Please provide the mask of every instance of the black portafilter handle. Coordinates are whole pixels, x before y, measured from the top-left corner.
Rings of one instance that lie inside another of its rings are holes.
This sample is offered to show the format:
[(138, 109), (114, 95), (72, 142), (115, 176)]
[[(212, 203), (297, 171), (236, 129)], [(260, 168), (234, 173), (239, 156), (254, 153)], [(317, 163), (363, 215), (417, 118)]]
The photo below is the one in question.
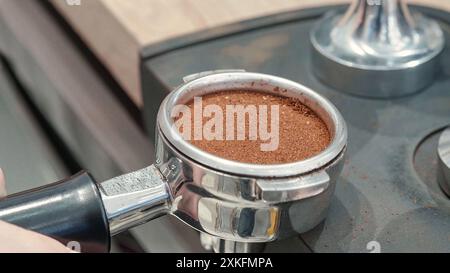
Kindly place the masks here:
[(110, 248), (110, 237), (109, 224), (107, 216), (97, 184), (88, 173), (82, 172), (72, 177), (53, 184), (12, 195), (0, 200), (0, 220), (46, 235), (53, 238), (70, 247), (73, 246), (82, 252), (96, 253), (109, 252)]

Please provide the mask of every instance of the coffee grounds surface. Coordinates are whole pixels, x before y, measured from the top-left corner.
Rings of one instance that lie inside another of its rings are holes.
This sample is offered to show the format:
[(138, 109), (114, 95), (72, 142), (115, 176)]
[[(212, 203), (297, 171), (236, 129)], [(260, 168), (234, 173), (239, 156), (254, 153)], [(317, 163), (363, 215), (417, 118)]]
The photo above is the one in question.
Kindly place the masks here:
[[(259, 164), (280, 164), (301, 161), (312, 157), (318, 154), (324, 150), (330, 145), (331, 137), (326, 125), (316, 113), (296, 99), (261, 92), (251, 91), (240, 91), (223, 91), (202, 96), (203, 109), (208, 105), (214, 104), (220, 106), (223, 111), (225, 121), (226, 105), (254, 105), (258, 108), (261, 105), (267, 105), (269, 110), (267, 116), (269, 131), (270, 131), (271, 118), (270, 110), (272, 105), (279, 105), (279, 144), (277, 149), (273, 151), (261, 151), (261, 144), (270, 142), (269, 141), (255, 140), (250, 140), (248, 132), (249, 122), (248, 116), (246, 119), (246, 129), (245, 140), (194, 140), (193, 135), (189, 142), (195, 146), (211, 154), (227, 159), (246, 163)], [(193, 100), (186, 104), (191, 109), (191, 113), (194, 113), (194, 102)], [(203, 118), (203, 123), (207, 122), (211, 118)], [(192, 122), (192, 132), (194, 132), (194, 123)], [(224, 137), (226, 133), (224, 128)]]

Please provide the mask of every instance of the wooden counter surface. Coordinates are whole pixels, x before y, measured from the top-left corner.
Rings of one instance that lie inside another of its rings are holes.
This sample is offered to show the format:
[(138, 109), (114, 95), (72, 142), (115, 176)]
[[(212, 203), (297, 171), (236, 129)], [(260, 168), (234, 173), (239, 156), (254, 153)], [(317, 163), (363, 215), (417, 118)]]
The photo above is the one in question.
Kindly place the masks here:
[[(244, 20), (286, 11), (349, 2), (349, 0), (195, 0), (79, 0), (82, 5), (76, 6), (67, 5), (67, 0), (49, 0), (60, 11), (109, 70), (136, 104), (141, 107), (142, 101), (140, 92), (139, 65), (139, 52), (143, 47), (179, 36), (203, 30)], [(450, 10), (450, 0), (412, 0), (408, 2)]]

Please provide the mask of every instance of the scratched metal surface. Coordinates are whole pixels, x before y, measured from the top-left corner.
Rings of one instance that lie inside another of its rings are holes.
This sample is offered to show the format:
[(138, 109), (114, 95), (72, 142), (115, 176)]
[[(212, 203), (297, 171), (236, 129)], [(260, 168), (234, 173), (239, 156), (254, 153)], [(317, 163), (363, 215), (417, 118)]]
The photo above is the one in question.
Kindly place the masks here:
[[(326, 9), (316, 9), (274, 16), (196, 35), (144, 50), (145, 61), (142, 66), (144, 95), (148, 127), (154, 126), (154, 110), (165, 93), (180, 84), (183, 76), (196, 72), (217, 69), (241, 68), (251, 71), (278, 75), (301, 83), (312, 88), (332, 101), (341, 111), (348, 124), (349, 130), (348, 157), (331, 206), (328, 218), (319, 226), (306, 234), (301, 234), (299, 242), (277, 246), (283, 251), (299, 251), (305, 242), (308, 248), (316, 252), (367, 252), (368, 242), (378, 241), (382, 252), (450, 252), (450, 201), (437, 186), (434, 172), (427, 171), (425, 164), (432, 163), (433, 145), (421, 146), (419, 159), (414, 159), (415, 151), (426, 137), (450, 124), (450, 63), (450, 50), (446, 47), (443, 57), (443, 72), (433, 86), (415, 95), (393, 100), (374, 100), (352, 96), (329, 88), (321, 83), (311, 74), (310, 57), (309, 30)], [(446, 33), (448, 46), (450, 44), (450, 14), (426, 8), (419, 9), (438, 19)], [(414, 166), (414, 161), (418, 165), (419, 173)]]

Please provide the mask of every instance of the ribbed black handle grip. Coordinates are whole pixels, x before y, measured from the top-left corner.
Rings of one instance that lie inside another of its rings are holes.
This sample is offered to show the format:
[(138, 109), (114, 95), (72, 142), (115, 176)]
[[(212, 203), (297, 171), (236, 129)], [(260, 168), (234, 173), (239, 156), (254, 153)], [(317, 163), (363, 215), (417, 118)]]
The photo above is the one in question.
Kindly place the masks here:
[(50, 185), (9, 196), (0, 200), (0, 219), (15, 225), (47, 235), (67, 245), (70, 241), (72, 245), (81, 246), (81, 252), (108, 252), (110, 247), (110, 238), (108, 221), (99, 190), (95, 182), (88, 173), (84, 172), (64, 180)]

